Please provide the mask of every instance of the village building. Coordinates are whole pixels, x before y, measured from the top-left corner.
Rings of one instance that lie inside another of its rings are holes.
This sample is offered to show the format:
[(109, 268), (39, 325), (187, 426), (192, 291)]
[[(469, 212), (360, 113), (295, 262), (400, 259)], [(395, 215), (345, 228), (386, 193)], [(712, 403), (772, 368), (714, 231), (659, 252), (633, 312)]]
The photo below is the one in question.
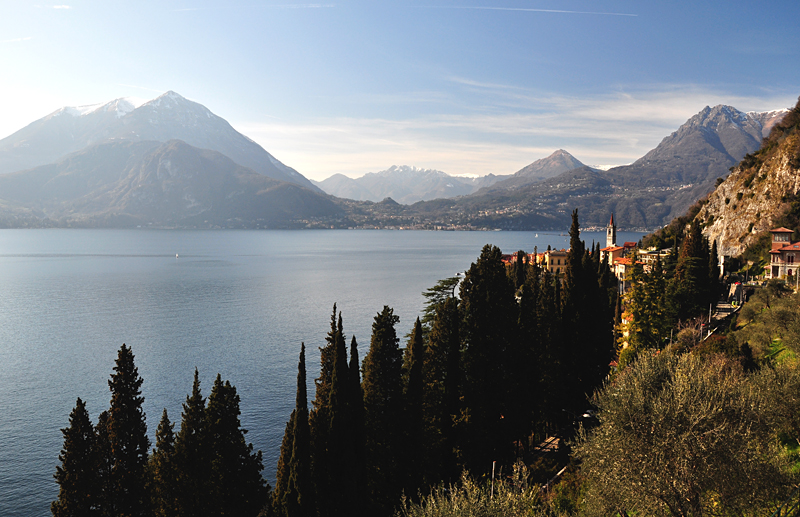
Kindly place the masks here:
[(785, 277), (788, 279), (794, 278), (797, 274), (800, 267), (800, 241), (796, 242), (791, 242), (792, 230), (782, 227), (771, 230), (772, 236), (772, 246), (770, 252), (770, 264), (766, 271), (766, 278), (780, 278)]

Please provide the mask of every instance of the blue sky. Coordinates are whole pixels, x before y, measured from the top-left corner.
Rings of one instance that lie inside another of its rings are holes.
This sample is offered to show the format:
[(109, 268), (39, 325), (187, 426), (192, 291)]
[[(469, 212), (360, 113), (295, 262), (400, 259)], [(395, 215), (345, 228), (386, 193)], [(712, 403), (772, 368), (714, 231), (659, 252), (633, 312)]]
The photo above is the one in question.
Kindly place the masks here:
[(71, 1), (61, 4), (1, 0), (0, 5), (0, 138), (61, 107), (105, 102), (122, 96), (148, 100), (170, 89), (201, 103), (305, 176), (319, 180), (339, 172), (353, 177), (403, 164), (461, 174), (509, 174), (561, 147), (586, 164), (622, 164), (636, 160), (705, 105), (729, 104), (745, 111), (792, 107), (800, 94), (800, 1), (761, 2), (699, 2), (478, 0), (328, 1), (317, 3), (279, 1)]

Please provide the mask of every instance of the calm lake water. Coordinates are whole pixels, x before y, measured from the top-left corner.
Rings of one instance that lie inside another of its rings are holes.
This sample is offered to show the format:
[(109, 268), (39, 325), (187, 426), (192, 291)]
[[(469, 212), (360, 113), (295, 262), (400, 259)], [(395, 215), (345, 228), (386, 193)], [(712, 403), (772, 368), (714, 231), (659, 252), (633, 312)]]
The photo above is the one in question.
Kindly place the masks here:
[[(283, 430), (294, 403), (297, 358), (302, 341), (307, 347), (309, 398), (313, 398), (313, 379), (318, 375), (318, 349), (324, 342), (334, 301), (342, 312), (346, 338), (356, 335), (362, 360), (369, 346), (372, 318), (387, 304), (399, 315), (398, 335), (406, 335), (424, 305), (421, 292), (441, 279), (466, 270), (487, 242), (507, 252), (568, 246), (567, 236), (552, 232), (264, 231), (0, 230), (0, 517), (45, 517), (58, 491), (53, 477), (63, 439), (60, 429), (66, 427), (77, 397), (84, 399), (93, 422), (109, 404), (108, 379), (121, 343), (131, 345), (143, 384), (144, 405), (151, 442), (164, 407), (173, 422), (180, 422), (181, 406), (191, 388), (194, 369), (199, 368), (202, 390), (206, 397), (218, 372), (238, 388), (247, 439), (264, 452), (265, 478), (273, 480)], [(605, 233), (583, 233), (585, 242), (605, 241)], [(620, 232), (617, 241), (638, 240), (642, 234)]]

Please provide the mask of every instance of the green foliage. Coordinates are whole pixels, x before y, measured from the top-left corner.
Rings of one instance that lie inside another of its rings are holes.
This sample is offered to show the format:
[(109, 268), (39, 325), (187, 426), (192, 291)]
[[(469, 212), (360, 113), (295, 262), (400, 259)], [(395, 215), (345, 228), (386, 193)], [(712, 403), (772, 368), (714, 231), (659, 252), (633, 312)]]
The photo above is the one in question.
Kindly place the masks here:
[(112, 492), (109, 501), (113, 502), (113, 513), (121, 517), (145, 515), (149, 513), (149, 497), (147, 493), (145, 471), (148, 459), (149, 442), (144, 412), (142, 406), (144, 399), (141, 395), (141, 386), (143, 382), (134, 363), (134, 356), (130, 348), (123, 344), (118, 353), (113, 374), (108, 382), (111, 393), (111, 401), (108, 417), (107, 429), (111, 455), (111, 468), (110, 473)]
[(395, 513), (395, 517), (530, 517), (550, 515), (560, 515), (560, 512), (551, 513), (543, 503), (538, 485), (528, 485), (526, 468), (520, 464), (515, 464), (512, 475), (508, 479), (499, 477), (494, 482), (493, 487), (491, 481), (480, 483), (464, 473), (459, 484), (438, 487), (416, 504), (405, 498), (401, 509)]
[(204, 510), (214, 515), (251, 517), (256, 515), (267, 502), (268, 490), (260, 473), (263, 468), (261, 451), (253, 452), (253, 445), (246, 443), (244, 434), (248, 432), (240, 427), (240, 399), (234, 386), (228, 381), (223, 382), (218, 373), (208, 401), (208, 405), (206, 410), (208, 450), (211, 460), (210, 482), (207, 487), (211, 506)]
[(383, 310), (374, 317), (370, 347), (363, 364), (363, 392), (365, 413), (367, 482), (368, 491), (367, 500), (373, 514), (388, 514), (399, 497), (402, 485), (401, 456), (404, 452), (401, 447), (402, 411), (402, 359), (395, 327), (399, 319), (388, 306), (384, 306)]
[(53, 517), (99, 516), (99, 492), (100, 488), (96, 460), (95, 433), (83, 401), (78, 397), (75, 407), (69, 417), (69, 426), (61, 430), (64, 438), (64, 444), (59, 457), (61, 465), (56, 467), (55, 479), (59, 487), (58, 499), (50, 504)]
[(175, 444), (174, 425), (170, 422), (166, 408), (164, 409), (156, 433), (156, 448), (150, 457), (148, 468), (148, 473), (151, 501), (153, 514), (158, 517), (170, 517), (178, 514), (178, 491), (175, 452)]
[(201, 392), (198, 369), (195, 369), (192, 391), (187, 397), (183, 407), (180, 429), (175, 440), (175, 456), (177, 475), (179, 516), (201, 515), (209, 506), (207, 489), (211, 466), (205, 410), (206, 401)]
[(600, 424), (594, 431), (583, 434), (576, 451), (589, 484), (587, 515), (601, 515), (635, 513), (646, 515), (700, 516), (705, 513), (765, 511), (768, 504), (783, 495), (792, 481), (785, 470), (785, 461), (776, 450), (771, 404), (763, 391), (755, 390), (737, 364), (717, 356), (706, 360), (694, 355), (643, 355), (596, 395)]

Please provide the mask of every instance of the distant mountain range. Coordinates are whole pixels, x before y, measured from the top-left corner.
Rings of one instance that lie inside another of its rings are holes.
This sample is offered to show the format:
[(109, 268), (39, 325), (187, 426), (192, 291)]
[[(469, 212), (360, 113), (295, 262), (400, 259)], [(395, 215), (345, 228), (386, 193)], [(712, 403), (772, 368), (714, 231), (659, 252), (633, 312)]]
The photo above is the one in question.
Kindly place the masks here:
[(388, 197), (401, 204), (411, 204), (416, 202), (440, 198), (450, 198), (470, 194), (485, 186), (491, 185), (508, 176), (489, 175), (478, 178), (471, 178), (452, 176), (437, 170), (420, 168), (405, 165), (401, 166), (393, 166), (386, 170), (375, 173), (368, 173), (358, 178), (350, 178), (341, 174), (334, 175), (320, 182), (313, 182), (326, 193), (342, 198), (364, 201), (379, 201)]
[(144, 141), (148, 140), (162, 142), (179, 139), (194, 147), (213, 150), (224, 154), (239, 164), (272, 178), (316, 189), (305, 177), (276, 159), (260, 146), (231, 127), (228, 122), (214, 114), (202, 105), (184, 98), (175, 92), (170, 91), (136, 108), (126, 99), (118, 99), (105, 104), (62, 108), (34, 122), (0, 141), (0, 174), (22, 170), (54, 162), (67, 154), (78, 151), (90, 145), (109, 140)]
[(613, 212), (620, 227), (656, 228), (685, 213), (689, 206), (712, 190), (718, 178), (724, 177), (745, 155), (759, 149), (762, 139), (789, 110), (744, 113), (730, 106), (719, 105), (705, 108), (664, 139), (657, 147), (632, 164), (601, 170), (585, 166), (567, 171), (542, 181), (528, 182), (518, 173), (510, 179), (456, 200), (436, 200), (410, 207), (410, 211), (438, 221), (450, 221), (456, 225), (486, 228), (523, 229), (563, 228), (569, 225), (569, 212), (578, 207), (582, 224), (589, 226), (603, 226)]
[(584, 165), (564, 150), (557, 150), (548, 157), (538, 160), (511, 175), (496, 175), (492, 174), (475, 178), (453, 176), (441, 171), (407, 166), (393, 166), (386, 170), (375, 173), (368, 173), (358, 178), (350, 178), (341, 174), (337, 174), (322, 181), (313, 183), (327, 193), (342, 198), (364, 201), (379, 201), (388, 197), (401, 204), (411, 204), (420, 201), (449, 198), (473, 194), (483, 188), (506, 189), (539, 182)]
[(0, 140), (0, 223), (6, 226), (42, 224), (104, 226), (160, 225), (278, 227), (295, 226), (308, 219), (334, 216), (343, 210), (298, 172), (280, 162), (260, 146), (231, 127), (229, 123), (199, 104), (170, 91), (136, 108), (125, 99), (118, 99), (105, 104), (63, 108)]
[(462, 178), (434, 170), (399, 165), (354, 179), (339, 174), (315, 185), (201, 105), (171, 91), (138, 107), (121, 98), (102, 105), (61, 108), (0, 141), (0, 226), (135, 226), (228, 227), (365, 227), (402, 226), (420, 228), (562, 229), (569, 225), (569, 212), (578, 207), (583, 226), (604, 225), (612, 211), (619, 227), (654, 228), (665, 224), (710, 191), (745, 154), (756, 151), (772, 126), (786, 114), (787, 110), (747, 114), (729, 106), (706, 107), (665, 139), (657, 147), (632, 164), (603, 170), (586, 166), (562, 149), (509, 175)]

